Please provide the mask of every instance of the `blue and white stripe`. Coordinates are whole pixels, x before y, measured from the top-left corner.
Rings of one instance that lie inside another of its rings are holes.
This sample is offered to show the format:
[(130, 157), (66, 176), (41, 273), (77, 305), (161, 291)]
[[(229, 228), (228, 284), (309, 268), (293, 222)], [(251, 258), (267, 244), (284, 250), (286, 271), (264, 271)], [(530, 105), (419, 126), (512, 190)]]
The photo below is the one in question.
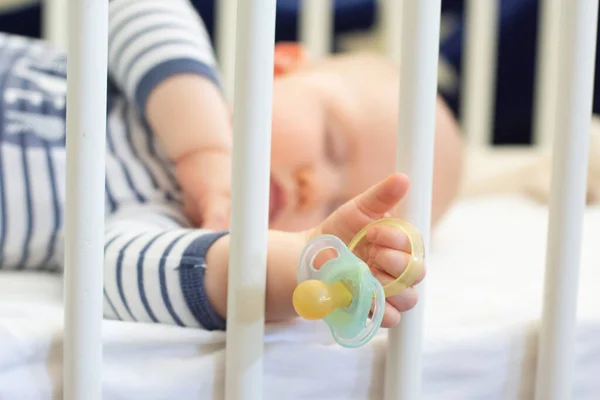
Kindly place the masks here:
[[(200, 299), (204, 292), (203, 281), (205, 266), (205, 254), (211, 244), (226, 233), (183, 228), (165, 215), (177, 213), (177, 210), (153, 206), (124, 209), (107, 221), (107, 244), (105, 248), (105, 299), (111, 306), (108, 311), (110, 317), (143, 322), (160, 322), (188, 326), (204, 327), (208, 329), (223, 328), (224, 323), (207, 306), (208, 302), (205, 296)], [(184, 282), (182, 278), (191, 268), (196, 270), (199, 275)]]
[(169, 76), (180, 73), (191, 73), (203, 75), (218, 84), (215, 58), (209, 36), (204, 25), (191, 4), (186, 0), (112, 0), (109, 10), (109, 70), (112, 77), (128, 99), (134, 103), (143, 114), (148, 96), (155, 86)]

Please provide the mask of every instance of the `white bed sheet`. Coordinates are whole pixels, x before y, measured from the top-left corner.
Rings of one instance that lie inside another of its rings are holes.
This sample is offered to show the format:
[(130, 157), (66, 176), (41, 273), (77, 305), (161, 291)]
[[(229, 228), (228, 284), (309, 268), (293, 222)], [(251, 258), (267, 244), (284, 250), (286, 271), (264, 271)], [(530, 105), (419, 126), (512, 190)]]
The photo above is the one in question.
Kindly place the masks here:
[[(440, 226), (433, 237), (427, 284), (424, 374), (424, 399), (444, 400), (495, 399), (530, 399), (533, 386), (537, 332), (542, 296), (547, 210), (523, 198), (509, 196), (481, 198), (460, 202)], [(223, 397), (224, 379), (224, 335), (174, 327), (107, 321), (104, 326), (104, 399), (219, 399)], [(291, 325), (268, 327), (265, 352), (265, 399), (382, 399), (384, 369), (385, 331), (362, 349), (346, 350), (334, 345), (323, 324), (300, 321)], [(36, 274), (2, 273), (0, 279), (0, 399), (61, 399), (62, 315), (60, 278)], [(600, 207), (586, 210), (577, 340), (574, 400), (597, 399), (600, 392), (600, 248)]]

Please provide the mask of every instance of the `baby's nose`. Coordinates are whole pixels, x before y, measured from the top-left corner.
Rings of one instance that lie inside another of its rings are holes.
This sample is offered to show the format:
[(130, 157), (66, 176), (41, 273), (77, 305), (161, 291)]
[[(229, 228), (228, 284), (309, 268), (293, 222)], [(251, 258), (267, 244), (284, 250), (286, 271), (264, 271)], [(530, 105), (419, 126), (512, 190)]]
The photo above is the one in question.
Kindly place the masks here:
[(323, 173), (317, 173), (313, 167), (302, 167), (297, 170), (296, 176), (298, 195), (298, 202), (297, 209), (301, 212), (308, 210), (319, 204), (322, 200), (328, 196), (328, 192), (332, 189), (327, 185), (325, 177)]

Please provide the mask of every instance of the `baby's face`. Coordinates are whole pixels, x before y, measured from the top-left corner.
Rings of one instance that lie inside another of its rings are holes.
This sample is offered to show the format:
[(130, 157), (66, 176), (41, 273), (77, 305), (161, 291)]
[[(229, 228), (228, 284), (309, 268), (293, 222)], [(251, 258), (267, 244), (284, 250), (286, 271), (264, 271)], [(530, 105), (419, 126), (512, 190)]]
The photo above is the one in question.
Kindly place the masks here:
[(276, 77), (274, 84), (272, 153), (271, 160), (271, 215), (270, 228), (279, 230), (296, 231), (314, 227), (339, 206), (394, 171), (396, 144), (398, 78), (395, 69), (385, 60), (370, 56), (345, 56), (331, 58), (318, 64), (304, 66), (292, 72)]

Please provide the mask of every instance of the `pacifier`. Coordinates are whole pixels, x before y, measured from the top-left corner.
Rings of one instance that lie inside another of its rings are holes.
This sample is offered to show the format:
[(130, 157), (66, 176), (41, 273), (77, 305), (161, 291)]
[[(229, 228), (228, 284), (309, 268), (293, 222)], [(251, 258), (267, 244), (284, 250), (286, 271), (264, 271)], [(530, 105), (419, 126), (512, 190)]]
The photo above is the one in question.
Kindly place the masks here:
[[(367, 225), (355, 236), (348, 246), (338, 237), (331, 235), (322, 235), (311, 240), (305, 247), (301, 255), (298, 266), (298, 285), (293, 294), (293, 305), (299, 316), (309, 320), (322, 320), (328, 325), (333, 337), (341, 346), (351, 348), (359, 347), (369, 342), (378, 331), (384, 314), (386, 297), (395, 295), (412, 286), (423, 270), (424, 248), (421, 237), (416, 228), (404, 221), (392, 218), (384, 218)], [(408, 236), (411, 246), (411, 257), (403, 273), (392, 282), (384, 286), (373, 276), (368, 265), (354, 254), (353, 250), (371, 228), (376, 225), (385, 225), (399, 228)], [(327, 249), (334, 250), (337, 254), (336, 258), (326, 260), (319, 269), (315, 268), (314, 263), (317, 256)]]

